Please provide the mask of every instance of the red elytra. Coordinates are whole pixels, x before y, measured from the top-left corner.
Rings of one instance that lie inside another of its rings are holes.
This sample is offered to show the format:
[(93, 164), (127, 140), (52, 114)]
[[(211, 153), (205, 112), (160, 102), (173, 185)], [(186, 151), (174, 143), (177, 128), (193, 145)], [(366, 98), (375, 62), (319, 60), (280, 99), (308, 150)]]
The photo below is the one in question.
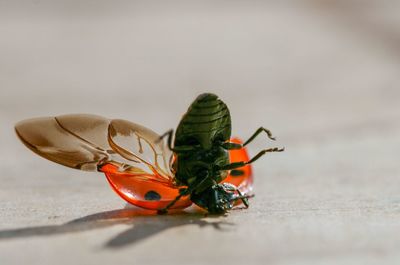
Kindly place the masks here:
[[(152, 181), (147, 178), (139, 178), (131, 173), (126, 173), (118, 171), (118, 167), (111, 164), (105, 164), (100, 170), (105, 173), (108, 181), (115, 192), (127, 202), (139, 207), (155, 210), (163, 208), (178, 196), (180, 187), (176, 187), (172, 182), (156, 181), (157, 176), (151, 176)], [(246, 166), (236, 169), (242, 172), (239, 174), (229, 174), (223, 182), (230, 183), (238, 187), (242, 193), (248, 193), (252, 190), (253, 178), (251, 165), (246, 165)], [(230, 162), (248, 161), (249, 157), (246, 148), (241, 148), (243, 149), (229, 151)], [(176, 202), (170, 209), (182, 209), (188, 207), (193, 203), (190, 200), (189, 196), (185, 196)], [(233, 138), (230, 142), (237, 143), (242, 143), (242, 141), (237, 138)]]

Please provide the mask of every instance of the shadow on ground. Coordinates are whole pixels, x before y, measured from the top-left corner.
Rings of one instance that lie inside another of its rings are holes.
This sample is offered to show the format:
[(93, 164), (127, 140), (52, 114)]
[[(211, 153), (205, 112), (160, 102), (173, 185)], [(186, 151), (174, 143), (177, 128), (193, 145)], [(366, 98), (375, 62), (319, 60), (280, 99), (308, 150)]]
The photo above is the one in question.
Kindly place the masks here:
[(190, 225), (195, 225), (201, 227), (210, 226), (217, 230), (224, 230), (222, 226), (233, 224), (221, 221), (219, 216), (216, 220), (205, 220), (206, 217), (203, 212), (196, 211), (192, 212), (179, 211), (173, 212), (167, 215), (158, 215), (152, 211), (129, 207), (122, 209), (97, 213), (76, 219), (61, 225), (53, 225), (33, 227), (20, 228), (0, 231), (0, 240), (31, 237), (42, 237), (47, 236), (81, 232), (103, 228), (121, 224), (131, 225), (131, 227), (111, 239), (105, 243), (105, 248), (119, 248), (136, 244), (142, 240), (148, 238), (161, 232), (176, 227)]

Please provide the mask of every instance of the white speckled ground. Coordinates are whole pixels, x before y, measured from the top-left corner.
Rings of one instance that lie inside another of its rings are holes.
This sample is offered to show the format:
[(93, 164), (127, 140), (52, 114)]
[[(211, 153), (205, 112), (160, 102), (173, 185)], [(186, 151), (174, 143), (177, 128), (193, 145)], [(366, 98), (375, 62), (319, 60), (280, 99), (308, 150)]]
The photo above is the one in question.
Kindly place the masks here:
[[(134, 1), (58, 1), (0, 2), (0, 158), (0, 264), (219, 264), (223, 262), (227, 264), (400, 264), (400, 168), (398, 164), (400, 141), (400, 34), (399, 5), (397, 1), (304, 1), (227, 2), (178, 2), (141, 4)], [(136, 208), (125, 208), (125, 203), (113, 193), (102, 175), (64, 168), (36, 156), (20, 143), (12, 131), (14, 123), (24, 118), (69, 113), (91, 113), (138, 122), (161, 133), (175, 126), (194, 97), (205, 90), (216, 93), (230, 106), (236, 135), (246, 138), (261, 124), (269, 128), (279, 137), (275, 144), (260, 137), (249, 149), (252, 154), (272, 144), (286, 147), (286, 153), (272, 154), (255, 164), (255, 196), (249, 210), (237, 210), (224, 217), (207, 217), (194, 213), (158, 216)]]

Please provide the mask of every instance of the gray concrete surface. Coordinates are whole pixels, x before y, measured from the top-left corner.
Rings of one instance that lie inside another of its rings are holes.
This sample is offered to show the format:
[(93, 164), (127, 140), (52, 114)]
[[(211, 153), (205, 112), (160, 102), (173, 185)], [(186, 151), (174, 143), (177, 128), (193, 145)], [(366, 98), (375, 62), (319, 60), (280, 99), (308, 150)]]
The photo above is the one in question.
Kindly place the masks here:
[[(400, 168), (398, 164), (400, 141), (400, 22), (398, 1), (234, 1), (170, 2), (166, 3), (130, 1), (0, 1), (0, 183), (0, 264), (298, 264), (400, 264)], [(64, 168), (34, 155), (19, 142), (13, 131), (14, 123), (24, 118), (69, 113), (91, 113), (138, 122), (160, 133), (176, 125), (193, 98), (204, 90), (216, 93), (231, 107), (235, 134), (246, 139), (260, 124), (270, 128), (279, 139), (275, 144), (261, 138), (248, 148), (253, 155), (262, 148), (274, 145), (286, 147), (286, 153), (270, 155), (254, 165), (256, 195), (248, 210), (236, 210), (223, 217), (205, 217), (197, 213), (180, 213), (162, 217), (136, 208), (126, 208), (125, 203), (113, 193), (102, 175)]]

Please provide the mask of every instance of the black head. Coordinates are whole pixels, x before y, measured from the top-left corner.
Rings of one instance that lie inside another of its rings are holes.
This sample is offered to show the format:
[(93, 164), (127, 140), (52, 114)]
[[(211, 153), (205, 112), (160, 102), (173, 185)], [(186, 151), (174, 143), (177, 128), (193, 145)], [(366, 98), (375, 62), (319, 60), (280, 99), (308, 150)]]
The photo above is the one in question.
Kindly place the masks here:
[(233, 185), (227, 184), (217, 184), (207, 189), (200, 193), (193, 193), (191, 196), (191, 201), (197, 205), (207, 210), (211, 214), (223, 214), (230, 210), (234, 205), (235, 201), (238, 200), (238, 195), (234, 193), (236, 189)]

